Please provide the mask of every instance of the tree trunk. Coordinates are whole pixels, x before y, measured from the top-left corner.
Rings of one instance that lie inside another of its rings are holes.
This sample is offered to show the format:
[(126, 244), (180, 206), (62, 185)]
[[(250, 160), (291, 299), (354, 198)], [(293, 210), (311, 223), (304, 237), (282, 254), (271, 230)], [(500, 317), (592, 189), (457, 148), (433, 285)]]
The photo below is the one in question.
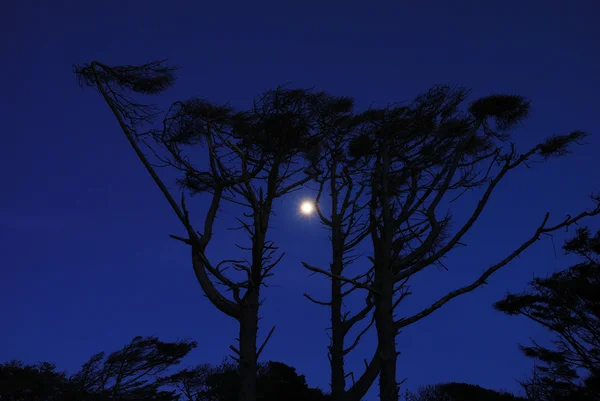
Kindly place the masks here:
[[(331, 282), (331, 327), (332, 333), (330, 349), (331, 385), (331, 401), (343, 401), (345, 394), (345, 390), (344, 343), (346, 334), (342, 318), (342, 282), (338, 278), (332, 277)], [(341, 276), (343, 269), (343, 243), (341, 219), (338, 213), (338, 202), (339, 190), (336, 179), (335, 174), (332, 174), (330, 183), (331, 187), (332, 225), (331, 241), (332, 249), (332, 262), (330, 266), (331, 272), (336, 276)], [(333, 171), (337, 171), (337, 164), (334, 160)]]
[(340, 401), (344, 399), (345, 391), (345, 385), (344, 354), (344, 341), (345, 333), (343, 332), (341, 310), (342, 306), (341, 287), (341, 280), (332, 277), (331, 319), (332, 331), (332, 340), (330, 348), (331, 385), (331, 401)]
[(241, 312), (239, 340), (240, 348), (240, 359), (239, 363), (240, 373), (240, 391), (238, 397), (238, 401), (256, 401), (256, 385), (257, 363), (257, 342), (259, 294), (255, 289), (251, 289), (247, 295), (242, 305)]
[(382, 285), (376, 287), (379, 291), (381, 295), (376, 296), (375, 315), (375, 321), (378, 338), (380, 365), (380, 375), (379, 379), (380, 401), (398, 401), (398, 388), (396, 379), (397, 375), (396, 369), (397, 359), (397, 355), (395, 339), (396, 335), (394, 324), (392, 309), (393, 305), (393, 287), (391, 274), (387, 270), (380, 275)]
[(379, 293), (376, 297), (375, 314), (375, 319), (380, 355), (380, 373), (379, 384), (381, 401), (399, 401), (399, 392), (396, 379), (397, 354), (395, 341), (396, 335), (393, 306), (394, 300), (394, 277), (391, 264), (393, 238), (394, 234), (394, 223), (389, 184), (389, 177), (391, 168), (388, 139), (383, 142), (383, 155), (380, 170), (381, 187), (380, 199), (383, 222), (381, 238), (378, 242), (379, 251), (376, 255), (376, 269), (375, 286)]

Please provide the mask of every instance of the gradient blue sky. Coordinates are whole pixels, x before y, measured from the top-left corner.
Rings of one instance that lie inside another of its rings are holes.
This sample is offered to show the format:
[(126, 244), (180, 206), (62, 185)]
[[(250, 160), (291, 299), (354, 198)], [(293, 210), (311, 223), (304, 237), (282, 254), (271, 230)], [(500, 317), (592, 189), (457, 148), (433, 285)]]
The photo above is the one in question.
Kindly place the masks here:
[[(529, 236), (547, 210), (555, 220), (589, 205), (586, 194), (598, 188), (600, 122), (598, 115), (600, 56), (597, 45), (599, 5), (594, 1), (370, 1), (293, 2), (107, 1), (100, 2), (8, 0), (0, 5), (3, 91), (0, 171), (3, 191), (0, 200), (0, 359), (49, 360), (68, 370), (76, 369), (95, 351), (117, 349), (136, 335), (157, 335), (166, 340), (190, 336), (200, 343), (187, 362), (220, 362), (236, 335), (236, 323), (216, 311), (203, 296), (191, 270), (188, 249), (166, 236), (183, 230), (133, 153), (99, 94), (78, 87), (70, 66), (97, 59), (109, 64), (138, 63), (165, 57), (182, 66), (176, 86), (161, 99), (161, 103), (196, 95), (244, 107), (257, 93), (278, 84), (289, 83), (356, 97), (360, 106), (407, 100), (436, 83), (462, 84), (472, 88), (474, 96), (498, 92), (519, 93), (533, 100), (532, 117), (516, 132), (517, 143), (524, 148), (550, 134), (582, 129), (596, 134), (573, 155), (508, 177), (467, 240), (469, 246), (449, 258), (449, 273), (433, 269), (415, 280), (414, 295), (398, 313), (406, 314), (425, 306), (448, 290), (465, 283)], [(400, 379), (408, 376), (407, 388), (444, 381), (464, 381), (492, 388), (520, 391), (515, 381), (532, 367), (518, 351), (517, 343), (545, 333), (523, 319), (507, 317), (493, 311), (490, 305), (508, 290), (519, 291), (534, 274), (546, 274), (572, 262), (559, 251), (555, 260), (551, 241), (546, 239), (491, 279), (490, 285), (453, 302), (433, 316), (403, 331), (398, 338)], [(315, 220), (298, 218), (297, 203), (309, 190), (291, 196), (279, 209), (272, 231), (287, 254), (266, 292), (261, 337), (276, 323), (278, 328), (263, 357), (295, 365), (311, 384), (327, 388), (327, 311), (304, 300), (301, 293), (325, 294), (326, 280), (309, 276), (299, 263), (303, 258), (316, 265), (327, 263), (326, 235)], [(358, 374), (374, 343), (367, 341), (347, 363)], [(226, 255), (231, 244), (222, 230), (211, 247), (213, 258)], [(199, 197), (191, 207), (199, 218), (207, 202)], [(219, 227), (226, 227), (231, 216), (221, 219)], [(557, 235), (554, 242), (559, 247), (565, 235)], [(459, 218), (467, 209), (457, 207)]]

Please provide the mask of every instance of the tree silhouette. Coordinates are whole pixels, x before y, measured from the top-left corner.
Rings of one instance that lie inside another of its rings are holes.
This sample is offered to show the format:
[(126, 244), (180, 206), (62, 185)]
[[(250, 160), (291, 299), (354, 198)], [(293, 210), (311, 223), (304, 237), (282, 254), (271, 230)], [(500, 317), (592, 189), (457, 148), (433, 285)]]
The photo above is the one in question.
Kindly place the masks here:
[(551, 347), (544, 347), (533, 340), (533, 346), (520, 346), (525, 355), (542, 363), (534, 369), (532, 377), (522, 383), (533, 401), (582, 400), (596, 400), (600, 398), (600, 230), (593, 236), (588, 228), (580, 228), (572, 239), (568, 240), (563, 247), (567, 254), (571, 253), (579, 256), (583, 260), (569, 269), (555, 273), (546, 278), (536, 278), (530, 282), (530, 290), (519, 294), (508, 294), (505, 298), (494, 305), (496, 309), (511, 315), (522, 315), (543, 326), (556, 335)]
[[(424, 318), (454, 298), (485, 284), (489, 276), (513, 260), (543, 236), (600, 212), (600, 197), (593, 196), (595, 207), (550, 225), (548, 213), (522, 244), (467, 285), (450, 292), (411, 317), (395, 318), (395, 309), (409, 293), (409, 278), (433, 265), (445, 267), (442, 259), (458, 246), (480, 216), (500, 181), (517, 168), (567, 154), (570, 146), (586, 137), (583, 131), (553, 136), (521, 154), (511, 140), (511, 130), (529, 114), (529, 102), (517, 95), (493, 95), (473, 101), (465, 108), (468, 90), (445, 86), (434, 87), (407, 105), (395, 105), (351, 115), (348, 101), (307, 90), (278, 88), (266, 92), (246, 111), (237, 112), (227, 105), (216, 105), (197, 98), (172, 104), (160, 129), (141, 130), (159, 114), (156, 108), (134, 101), (133, 94), (159, 94), (174, 82), (173, 69), (158, 61), (140, 66), (109, 67), (97, 61), (75, 69), (82, 83), (97, 89), (112, 110), (128, 140), (185, 228), (188, 237), (170, 236), (191, 246), (193, 270), (206, 296), (219, 310), (239, 321), (239, 348), (231, 347), (239, 364), (240, 386), (239, 401), (255, 401), (258, 357), (274, 330), (270, 331), (264, 343), (258, 347), (257, 338), (261, 286), (283, 256), (267, 235), (274, 201), (315, 178), (322, 188), (327, 180), (332, 198), (347, 194), (357, 202), (335, 203), (331, 217), (319, 216), (332, 232), (332, 265), (327, 270), (304, 263), (304, 267), (332, 278), (331, 312), (334, 338), (330, 348), (332, 379), (336, 399), (360, 393), (379, 370), (380, 397), (384, 401), (398, 401), (396, 337), (400, 330)], [(246, 209), (238, 220), (252, 245), (237, 247), (250, 253), (250, 258), (233, 258), (212, 264), (206, 253), (217, 212), (225, 201)], [(367, 316), (372, 309), (378, 341), (376, 354), (352, 392), (346, 392), (343, 358), (355, 345), (344, 346), (347, 329)], [(158, 175), (139, 145), (146, 144), (158, 160), (181, 173), (180, 185), (191, 194), (209, 194), (211, 198), (202, 234), (193, 227), (184, 196), (178, 204)], [(341, 273), (353, 257), (351, 249), (367, 235), (374, 251), (369, 264), (357, 278), (346, 277)], [(446, 209), (470, 190), (479, 190), (481, 197), (466, 220), (457, 224)], [(368, 290), (366, 307), (352, 316), (341, 309), (341, 298), (356, 288)], [(207, 155), (205, 166), (198, 166), (192, 151), (201, 146)], [(216, 286), (222, 285), (231, 294), (230, 298)]]
[[(130, 401), (235, 401), (242, 385), (239, 364), (226, 361), (216, 366), (202, 364), (173, 373), (173, 369), (197, 344), (188, 340), (172, 342), (164, 342), (155, 337), (136, 337), (128, 344), (107, 356), (102, 352), (94, 355), (75, 373), (71, 375), (57, 371), (54, 364), (43, 362), (33, 365), (26, 365), (19, 361), (11, 361), (0, 365), (0, 401), (107, 401), (111, 400)], [(330, 397), (319, 389), (309, 387), (304, 376), (297, 373), (295, 368), (280, 362), (269, 361), (257, 365), (257, 400), (266, 401), (329, 401)]]
[[(531, 162), (543, 161), (566, 154), (570, 145), (585, 138), (585, 133), (578, 130), (566, 135), (551, 137), (520, 155), (510, 140), (510, 130), (528, 114), (529, 102), (516, 95), (493, 95), (476, 100), (463, 111), (468, 92), (461, 88), (439, 86), (431, 89), (407, 105), (394, 105), (381, 109), (370, 109), (362, 114), (349, 149), (352, 168), (358, 170), (367, 189), (370, 236), (373, 252), (373, 274), (364, 273), (358, 281), (348, 277), (341, 279), (370, 290), (373, 295), (375, 323), (378, 338), (380, 373), (380, 396), (383, 401), (398, 401), (398, 388), (396, 366), (398, 353), (395, 341), (399, 330), (412, 324), (429, 315), (457, 296), (467, 293), (484, 284), (488, 277), (511, 261), (537, 241), (541, 236), (571, 225), (582, 218), (600, 213), (600, 197), (592, 197), (596, 204), (593, 209), (568, 217), (554, 225), (548, 225), (549, 215), (545, 215), (539, 227), (516, 249), (505, 258), (489, 267), (470, 284), (450, 292), (412, 316), (396, 319), (394, 310), (409, 293), (407, 283), (411, 277), (428, 267), (436, 265), (444, 267), (443, 258), (456, 247), (464, 245), (461, 241), (481, 214), (499, 183), (510, 172)], [(448, 210), (440, 217), (440, 211), (474, 188), (481, 191), (480, 199), (468, 218), (452, 231), (453, 218)], [(330, 271), (315, 269), (319, 273), (334, 277)]]
[[(199, 365), (194, 368), (181, 371), (165, 380), (180, 391), (182, 395), (182, 401), (236, 401), (239, 387), (240, 387), (240, 376), (238, 366), (226, 361), (217, 366), (205, 365)], [(299, 375), (294, 368), (280, 362), (270, 362), (259, 363), (257, 371), (257, 400), (268, 401), (288, 400), (293, 401), (327, 401), (331, 399), (319, 389), (308, 387), (304, 375)]]
[(110, 400), (133, 401), (177, 401), (179, 396), (173, 391), (164, 389), (165, 373), (180, 362), (197, 344), (191, 341), (163, 342), (154, 337), (135, 337), (132, 341), (120, 350), (111, 353), (105, 358), (103, 353), (95, 354), (82, 366), (81, 370), (70, 376), (56, 371), (55, 365), (48, 363), (42, 363), (33, 366), (14, 361), (0, 366), (0, 400), (15, 401), (53, 400), (70, 401), (106, 401)]
[(120, 350), (113, 352), (106, 357), (103, 352), (93, 355), (82, 367), (80, 371), (73, 375), (70, 379), (71, 384), (78, 394), (91, 394), (98, 398), (129, 400), (158, 399), (167, 401), (176, 399), (173, 392), (161, 390), (161, 376), (169, 369), (176, 365), (196, 346), (195, 342), (185, 340), (171, 343), (161, 341), (155, 337), (142, 338), (138, 336)]
[[(79, 371), (69, 376), (64, 372), (58, 372), (53, 364), (44, 362), (33, 365), (26, 365), (18, 361), (11, 361), (0, 365), (0, 400), (5, 401), (196, 401), (235, 401), (242, 385), (239, 365), (226, 361), (217, 366), (203, 364), (173, 372), (173, 368), (197, 345), (192, 341), (163, 342), (154, 337), (135, 337), (132, 342), (105, 357), (102, 352), (92, 356)], [(299, 375), (294, 368), (283, 363), (270, 361), (258, 364), (257, 387), (257, 399), (263, 401), (329, 401), (330, 397), (319, 389), (308, 387), (304, 375)]]
[[(364, 372), (355, 382), (353, 372), (346, 373), (344, 365), (345, 358), (358, 344), (363, 335), (373, 325), (373, 319), (357, 334), (353, 341), (347, 343), (346, 338), (353, 327), (367, 317), (373, 308), (373, 294), (367, 291), (365, 307), (353, 314), (344, 308), (344, 299), (360, 288), (356, 281), (364, 278), (362, 274), (351, 282), (342, 280), (345, 269), (355, 261), (359, 255), (353, 251), (369, 234), (368, 220), (361, 213), (368, 206), (360, 199), (366, 187), (357, 182), (355, 171), (349, 164), (347, 148), (357, 124), (353, 111), (353, 100), (349, 98), (335, 97), (320, 98), (320, 130), (324, 133), (322, 141), (322, 156), (316, 166), (317, 174), (315, 181), (319, 184), (315, 202), (315, 207), (321, 222), (331, 232), (331, 261), (327, 273), (331, 280), (331, 299), (326, 301), (315, 299), (308, 294), (303, 295), (314, 303), (330, 308), (331, 324), (330, 344), (328, 350), (331, 371), (331, 397), (333, 401), (348, 400), (360, 401), (365, 395), (376, 378), (379, 370), (379, 360), (376, 350)], [(329, 215), (325, 216), (321, 209), (322, 198), (325, 192), (330, 195), (325, 202), (330, 211)], [(305, 267), (314, 272), (323, 272), (320, 268), (314, 266), (306, 262), (302, 262)], [(352, 386), (346, 390), (346, 379), (351, 374), (353, 379)]]
[(407, 391), (405, 395), (406, 401), (453, 401), (451, 397), (443, 391), (440, 385), (425, 385), (419, 387), (415, 392), (411, 392)]
[(479, 386), (465, 383), (457, 383), (453, 382), (434, 385), (421, 386), (415, 393), (408, 392), (406, 396), (406, 401), (526, 401), (521, 397), (517, 397), (509, 393), (486, 389)]
[(59, 401), (64, 399), (63, 396), (68, 389), (68, 385), (66, 374), (62, 372), (57, 372), (55, 365), (48, 363), (41, 363), (34, 365), (26, 365), (19, 361), (11, 361), (4, 364), (0, 364), (0, 400), (13, 401), (28, 401), (32, 400)]
[[(153, 121), (158, 114), (157, 109), (134, 101), (130, 94), (159, 94), (174, 82), (173, 69), (158, 61), (139, 66), (122, 66), (112, 67), (96, 62), (74, 69), (82, 83), (97, 89), (110, 107), (133, 148), (185, 228), (188, 237), (170, 236), (191, 246), (194, 272), (206, 296), (222, 312), (239, 321), (239, 347), (231, 346), (240, 365), (240, 401), (255, 401), (257, 359), (273, 332), (273, 326), (262, 345), (258, 347), (257, 340), (261, 288), (283, 256), (267, 234), (274, 201), (299, 188), (312, 178), (310, 164), (317, 158), (320, 133), (313, 128), (319, 116), (314, 109), (313, 97), (320, 96), (308, 90), (278, 88), (264, 92), (248, 110), (237, 112), (227, 105), (216, 105), (197, 98), (175, 102), (166, 114), (161, 128), (141, 132), (141, 127)], [(223, 260), (218, 263), (211, 262), (206, 252), (212, 237), (214, 220), (224, 201), (245, 209), (237, 219), (241, 226), (235, 228), (248, 233), (250, 245), (231, 244), (251, 256)], [(211, 200), (201, 233), (194, 228), (183, 195), (179, 205), (156, 172), (153, 165), (141, 150), (140, 143), (147, 145), (161, 164), (180, 172), (179, 185), (192, 194), (210, 194)], [(194, 152), (199, 146), (204, 148), (207, 162), (203, 165)], [(216, 285), (222, 285), (232, 294), (230, 299)]]

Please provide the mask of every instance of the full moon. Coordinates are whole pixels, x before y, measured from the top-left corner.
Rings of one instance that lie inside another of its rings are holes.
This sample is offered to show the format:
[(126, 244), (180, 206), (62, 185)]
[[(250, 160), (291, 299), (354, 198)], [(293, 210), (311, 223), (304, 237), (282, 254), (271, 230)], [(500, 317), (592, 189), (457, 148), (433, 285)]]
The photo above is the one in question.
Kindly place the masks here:
[(305, 215), (309, 215), (313, 213), (315, 209), (313, 203), (309, 201), (305, 201), (301, 203), (300, 209), (301, 213)]

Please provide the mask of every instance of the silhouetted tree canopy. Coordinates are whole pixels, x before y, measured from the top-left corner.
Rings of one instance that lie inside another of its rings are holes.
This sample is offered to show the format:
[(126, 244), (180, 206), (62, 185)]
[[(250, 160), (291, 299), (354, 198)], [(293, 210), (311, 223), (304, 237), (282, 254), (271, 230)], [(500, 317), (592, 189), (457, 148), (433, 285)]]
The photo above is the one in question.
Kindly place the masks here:
[[(167, 378), (164, 382), (174, 386), (181, 394), (181, 401), (237, 401), (239, 389), (239, 373), (237, 365), (227, 361), (217, 366), (213, 366), (206, 364), (199, 365), (193, 368), (183, 370)], [(257, 385), (257, 400), (268, 401), (288, 400), (293, 401), (328, 401), (330, 397), (318, 389), (308, 387), (304, 375), (299, 375), (294, 368), (283, 363), (270, 361), (258, 364)]]
[(21, 401), (32, 400), (59, 401), (64, 399), (64, 394), (69, 391), (68, 381), (65, 373), (56, 371), (55, 365), (48, 363), (39, 363), (35, 365), (26, 365), (19, 361), (11, 361), (0, 365), (0, 400), (5, 401)]
[[(216, 104), (200, 98), (177, 101), (167, 110), (161, 129), (149, 125), (156, 122), (157, 108), (136, 101), (138, 95), (160, 94), (174, 82), (173, 68), (160, 61), (137, 66), (109, 66), (95, 61), (86, 65), (75, 67), (75, 72), (82, 85), (95, 88), (103, 97), (140, 160), (150, 174), (182, 224), (188, 237), (170, 236), (192, 247), (192, 266), (201, 288), (212, 304), (223, 313), (237, 320), (239, 324), (238, 345), (230, 347), (240, 365), (240, 401), (255, 401), (257, 360), (272, 333), (272, 329), (262, 344), (257, 343), (260, 297), (264, 282), (284, 256), (270, 237), (269, 227), (275, 201), (298, 189), (312, 179), (314, 172), (311, 168), (319, 158), (319, 145), (323, 134), (320, 130), (319, 118), (333, 110), (352, 107), (351, 101), (306, 89), (291, 89), (280, 87), (264, 92), (247, 109), (235, 110), (227, 104)], [(233, 228), (246, 232), (249, 244), (232, 243), (230, 247), (247, 255), (212, 262), (205, 253), (212, 238), (214, 221), (225, 202), (246, 208), (235, 219), (240, 225)], [(196, 230), (190, 217), (185, 200), (185, 193), (209, 195), (213, 198), (205, 213), (203, 230)], [(149, 148), (154, 159), (179, 173), (178, 185), (184, 190), (179, 203), (156, 172), (157, 164), (151, 162), (141, 148), (142, 144)]]
[[(365, 187), (365, 195), (360, 200), (366, 206), (361, 214), (367, 216), (371, 254), (368, 263), (361, 263), (363, 270), (353, 277), (343, 276), (337, 271), (328, 270), (308, 262), (302, 263), (306, 268), (329, 277), (334, 285), (336, 280), (344, 281), (348, 287), (371, 291), (372, 298), (367, 298), (367, 308), (372, 299), (375, 326), (378, 342), (380, 400), (385, 401), (398, 401), (397, 349), (396, 338), (400, 330), (425, 318), (452, 300), (481, 286), (497, 271), (510, 263), (534, 244), (544, 235), (575, 224), (579, 219), (600, 214), (600, 197), (592, 196), (594, 208), (567, 218), (554, 224), (549, 224), (549, 213), (544, 216), (540, 225), (532, 228), (529, 235), (503, 258), (487, 266), (468, 283), (445, 294), (410, 316), (398, 317), (395, 312), (403, 301), (415, 291), (408, 283), (412, 277), (433, 266), (440, 266), (449, 270), (444, 261), (456, 248), (464, 246), (464, 239), (486, 208), (502, 180), (522, 168), (568, 153), (570, 147), (587, 135), (577, 130), (558, 136), (551, 136), (521, 153), (513, 141), (513, 128), (529, 114), (529, 101), (520, 96), (495, 94), (466, 103), (470, 91), (460, 87), (442, 85), (433, 87), (407, 104), (395, 104), (354, 114), (346, 164), (354, 179)], [(478, 201), (460, 219), (452, 215), (451, 210), (466, 193), (478, 192)], [(325, 225), (332, 229), (332, 241), (335, 233), (334, 225), (322, 219)], [(334, 177), (340, 173), (329, 168), (329, 176)], [(332, 299), (342, 295), (332, 293)], [(332, 322), (332, 333), (337, 328)], [(338, 248), (343, 249), (344, 244), (339, 243)]]
[[(467, 284), (450, 291), (407, 317), (395, 314), (403, 300), (411, 294), (408, 283), (412, 277), (433, 266), (441, 266), (453, 250), (464, 245), (464, 238), (484, 211), (500, 182), (514, 171), (568, 153), (571, 146), (587, 136), (579, 129), (562, 135), (554, 135), (521, 152), (513, 141), (513, 129), (529, 115), (530, 101), (516, 94), (494, 94), (467, 102), (469, 91), (462, 87), (442, 85), (431, 88), (407, 104), (391, 104), (382, 108), (354, 112), (352, 99), (309, 90), (278, 87), (263, 93), (245, 110), (198, 98), (176, 101), (167, 112), (160, 128), (141, 126), (156, 122), (157, 109), (134, 100), (139, 95), (160, 94), (174, 82), (173, 68), (159, 61), (137, 66), (110, 66), (94, 62), (74, 69), (82, 84), (96, 89), (102, 95), (132, 147), (181, 222), (186, 236), (170, 235), (190, 247), (193, 270), (205, 295), (216, 308), (239, 322), (238, 347), (231, 346), (238, 370), (223, 366), (220, 372), (207, 371), (205, 366), (182, 374), (178, 383), (184, 389), (198, 383), (214, 399), (230, 399), (238, 382), (238, 401), (256, 401), (258, 397), (276, 397), (279, 382), (272, 382), (259, 391), (259, 381), (277, 374), (287, 388), (298, 388), (285, 399), (301, 393), (308, 397), (295, 373), (283, 366), (268, 364), (268, 375), (257, 361), (274, 328), (260, 345), (257, 340), (262, 287), (284, 255), (270, 238), (271, 219), (277, 200), (311, 182), (319, 183), (318, 203), (327, 181), (333, 209), (329, 220), (316, 208), (323, 224), (331, 230), (332, 262), (328, 270), (303, 262), (304, 267), (332, 279), (331, 300), (317, 303), (330, 306), (332, 339), (330, 348), (332, 395), (335, 401), (360, 401), (379, 373), (380, 400), (397, 401), (399, 392), (396, 337), (400, 331), (433, 313), (455, 298), (481, 287), (491, 275), (510, 263), (542, 237), (600, 213), (600, 196), (591, 196), (595, 207), (551, 224), (548, 212), (517, 247), (473, 277)], [(207, 254), (217, 216), (227, 202), (246, 209), (237, 216), (238, 228), (247, 234), (249, 245), (230, 244), (248, 255), (212, 262)], [(361, 337), (373, 325), (377, 333), (377, 348), (363, 373), (349, 390), (346, 385), (345, 356), (356, 347)], [(178, 182), (183, 189), (179, 203), (157, 173), (156, 166), (141, 149), (142, 143), (150, 149), (152, 158), (179, 173)], [(210, 195), (211, 199), (205, 211), (203, 230), (195, 228), (185, 201), (186, 193)], [(343, 270), (356, 258), (352, 249), (365, 239), (370, 240), (370, 256), (356, 277), (344, 277)], [(450, 205), (472, 190), (478, 190), (480, 196), (462, 220), (453, 218)], [(366, 292), (364, 308), (351, 313), (343, 309), (343, 297), (358, 289)], [(128, 385), (142, 390), (151, 384), (115, 380), (112, 391), (129, 391)], [(367, 323), (351, 342), (345, 337), (353, 326), (364, 319)]]
[[(173, 369), (197, 344), (188, 340), (173, 342), (163, 342), (154, 337), (135, 337), (131, 343), (105, 357), (104, 353), (94, 354), (78, 371), (71, 375), (56, 370), (56, 366), (50, 363), (42, 362), (35, 365), (26, 365), (19, 361), (10, 361), (0, 365), (0, 401), (188, 401), (237, 401), (240, 384), (240, 376), (237, 364), (225, 362), (217, 366), (202, 364), (173, 373)], [(258, 365), (257, 388), (257, 400), (266, 401), (329, 401), (329, 396), (319, 389), (308, 387), (304, 375), (299, 375), (294, 368), (280, 362), (265, 362)]]
[(510, 315), (522, 315), (547, 328), (556, 335), (551, 347), (543, 346), (534, 341), (532, 346), (521, 346), (521, 350), (529, 357), (533, 358), (542, 364), (535, 368), (532, 377), (523, 384), (534, 401), (600, 400), (600, 230), (593, 236), (588, 228), (579, 228), (575, 237), (565, 243), (563, 248), (567, 254), (571, 253), (579, 256), (583, 260), (569, 269), (555, 273), (546, 278), (535, 278), (530, 284), (529, 290), (519, 294), (509, 294), (502, 300), (495, 304), (495, 308)]
[(137, 401), (155, 400), (160, 401), (178, 401), (178, 394), (163, 387), (164, 374), (169, 369), (178, 364), (197, 344), (191, 341), (163, 342), (154, 337), (135, 337), (132, 341), (121, 349), (110, 354), (106, 358), (103, 352), (94, 355), (85, 363), (79, 371), (70, 376), (56, 371), (54, 364), (42, 363), (35, 365), (25, 365), (19, 362), (10, 362), (0, 366), (0, 400), (15, 401), (51, 401), (55, 400), (98, 401), (108, 400)]
[(414, 393), (409, 392), (406, 396), (406, 401), (525, 401), (524, 398), (515, 396), (512, 394), (483, 388), (479, 386), (465, 383), (459, 383), (454, 382), (422, 386)]

